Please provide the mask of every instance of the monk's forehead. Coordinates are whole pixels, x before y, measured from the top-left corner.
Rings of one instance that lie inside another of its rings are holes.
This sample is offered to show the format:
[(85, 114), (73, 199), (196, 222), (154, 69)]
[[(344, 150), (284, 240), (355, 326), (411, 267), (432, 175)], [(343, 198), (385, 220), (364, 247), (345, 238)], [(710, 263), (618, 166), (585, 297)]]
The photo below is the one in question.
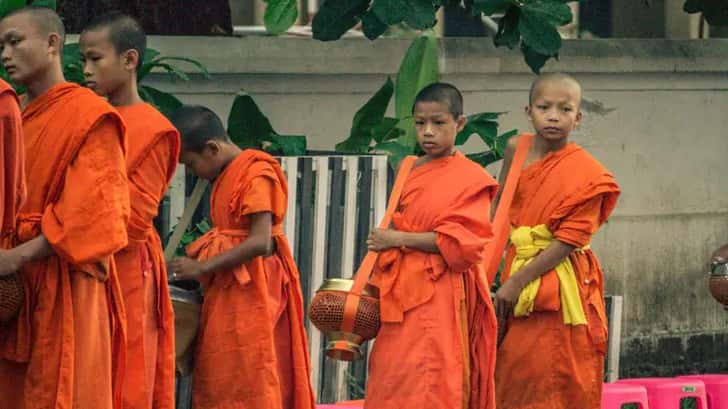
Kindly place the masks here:
[(577, 99), (581, 99), (582, 89), (579, 83), (575, 80), (569, 77), (556, 76), (558, 77), (547, 77), (538, 79), (534, 84), (531, 98), (534, 99), (540, 96), (543, 96), (544, 92), (552, 92), (557, 91), (560, 93), (568, 93), (572, 95)]
[(19, 11), (8, 16), (0, 21), (0, 27), (3, 31), (7, 31), (11, 30), (28, 34), (33, 33), (45, 35), (52, 33), (62, 34), (62, 27), (60, 31), (56, 23), (49, 17), (39, 12), (31, 11)]

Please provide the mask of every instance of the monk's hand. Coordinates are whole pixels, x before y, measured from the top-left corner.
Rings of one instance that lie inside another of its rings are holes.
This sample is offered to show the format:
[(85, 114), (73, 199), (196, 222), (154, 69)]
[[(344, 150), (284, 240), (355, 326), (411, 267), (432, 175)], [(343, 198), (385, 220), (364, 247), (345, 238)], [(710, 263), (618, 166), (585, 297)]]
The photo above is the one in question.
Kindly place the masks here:
[(725, 244), (713, 253), (711, 260), (712, 265), (713, 264), (720, 264), (728, 262), (728, 244)]
[(22, 266), (22, 256), (17, 249), (6, 250), (0, 249), (0, 277), (9, 275), (17, 272)]
[(505, 281), (505, 282), (498, 290), (495, 297), (495, 308), (497, 317), (501, 320), (506, 320), (511, 314), (517, 302), (524, 285), (518, 280), (514, 279), (516, 277), (512, 277)]
[(380, 251), (395, 247), (400, 247), (399, 238), (399, 231), (391, 229), (381, 229), (377, 228), (371, 231), (366, 243), (367, 243), (368, 250), (375, 251)]
[(174, 259), (168, 263), (168, 269), (172, 275), (173, 280), (195, 279), (204, 274), (204, 264), (198, 261), (187, 257), (180, 257)]

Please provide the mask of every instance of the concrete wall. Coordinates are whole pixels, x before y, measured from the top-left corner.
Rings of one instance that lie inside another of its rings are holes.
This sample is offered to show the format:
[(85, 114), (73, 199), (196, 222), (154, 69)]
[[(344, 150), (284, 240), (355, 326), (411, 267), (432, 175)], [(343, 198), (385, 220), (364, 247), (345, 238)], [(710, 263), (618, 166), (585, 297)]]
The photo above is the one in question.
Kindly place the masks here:
[[(625, 296), (622, 374), (669, 373), (703, 368), (728, 370), (728, 314), (711, 299), (706, 286), (706, 266), (710, 253), (728, 238), (728, 40), (686, 41), (652, 40), (566, 41), (559, 62), (548, 65), (548, 69), (571, 72), (584, 84), (586, 101), (583, 127), (573, 136), (614, 172), (624, 192), (615, 214), (593, 241), (605, 269), (608, 292)], [(151, 82), (178, 95), (185, 102), (207, 104), (226, 118), (235, 92), (242, 88), (254, 96), (279, 133), (308, 134), (310, 149), (328, 149), (347, 136), (354, 113), (388, 76), (394, 74), (408, 45), (408, 40), (344, 40), (332, 43), (290, 38), (179, 38), (151, 38), (151, 45), (168, 55), (182, 55), (199, 59), (209, 68), (216, 79), (171, 85), (156, 78)], [(464, 90), (466, 112), (509, 111), (501, 120), (502, 129), (528, 129), (522, 111), (532, 77), (519, 54), (493, 48), (489, 39), (447, 39), (441, 43), (443, 78)]]

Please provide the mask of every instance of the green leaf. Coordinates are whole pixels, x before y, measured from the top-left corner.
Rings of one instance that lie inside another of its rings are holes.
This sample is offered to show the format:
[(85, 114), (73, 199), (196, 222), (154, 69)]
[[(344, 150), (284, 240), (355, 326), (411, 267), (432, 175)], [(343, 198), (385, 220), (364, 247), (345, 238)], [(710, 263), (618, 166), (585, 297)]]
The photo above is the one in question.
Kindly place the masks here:
[(383, 153), (389, 155), (389, 162), (392, 167), (396, 169), (399, 163), (405, 156), (413, 154), (413, 149), (408, 146), (404, 146), (396, 141), (389, 141), (375, 145), (372, 150), (377, 153)]
[(407, 0), (374, 0), (373, 6), (371, 8), (370, 12), (374, 14), (380, 21), (389, 26), (397, 24), (403, 21), (411, 11)]
[(185, 81), (189, 81), (189, 76), (184, 72), (174, 65), (166, 63), (162, 63), (156, 60), (150, 64), (150, 71), (158, 68), (165, 70), (173, 82), (178, 79)]
[(64, 76), (67, 81), (79, 84), (83, 84), (85, 81), (85, 77), (83, 73), (83, 65), (81, 59), (80, 47), (78, 43), (70, 43), (65, 45), (64, 45), (62, 53), (62, 63)]
[(384, 34), (388, 28), (388, 25), (383, 22), (370, 10), (362, 18), (362, 27), (364, 35), (370, 40), (374, 40)]
[(511, 49), (513, 49), (519, 44), (520, 40), (519, 22), (520, 18), (520, 8), (513, 6), (507, 9), (505, 16), (498, 22), (498, 31), (493, 40), (495, 45), (499, 47), (502, 46), (506, 46)]
[(513, 4), (512, 0), (474, 0), (472, 5), (473, 9), (473, 13), (476, 15), (482, 13), (488, 16), (499, 13), (505, 13), (508, 8)]
[(147, 64), (151, 62), (161, 54), (158, 50), (151, 48), (146, 48), (144, 51), (144, 56), (143, 60), (142, 65)]
[(275, 152), (287, 156), (301, 156), (306, 154), (306, 137), (302, 135), (284, 135), (272, 134), (267, 139), (274, 144), (279, 152)]
[(563, 4), (549, 3), (536, 3), (524, 6), (521, 10), (521, 17), (519, 21), (518, 27), (524, 42), (532, 49), (539, 54), (551, 56), (557, 54), (561, 46), (561, 37), (557, 29), (558, 23), (555, 8), (543, 6), (536, 7), (535, 4), (551, 4), (555, 6), (562, 6), (567, 9), (569, 20), (571, 19), (571, 13), (567, 5)]
[(396, 127), (400, 121), (396, 118), (391, 118), (387, 117), (382, 120), (378, 125), (372, 128), (371, 135), (373, 139), (377, 142), (382, 142), (398, 138), (404, 131)]
[[(534, 73), (539, 74), (541, 69), (545, 64), (551, 56), (545, 55), (537, 52), (525, 44), (522, 44), (521, 49), (522, 53), (527, 64), (531, 69)], [(558, 58), (558, 55), (553, 56)]]
[[(438, 51), (436, 39), (430, 35), (424, 35), (414, 40), (408, 50), (401, 63), (397, 77), (395, 89), (395, 111), (397, 119), (404, 120), (411, 117), (414, 101), (417, 93), (426, 86), (439, 80)], [(402, 122), (401, 126), (405, 133), (397, 139), (400, 144), (414, 149), (416, 142), (416, 135), (413, 121), (410, 119)]]
[(497, 162), (498, 160), (503, 159), (497, 153), (491, 150), (492, 151), (486, 151), (478, 153), (465, 155), (470, 159), (479, 164), (483, 167), (486, 167), (493, 163)]
[(143, 85), (139, 87), (140, 94), (145, 101), (152, 104), (163, 114), (168, 117), (182, 105), (182, 102), (173, 95), (149, 86)]
[(461, 145), (465, 143), (472, 134), (477, 134), (486, 145), (487, 146), (492, 149), (495, 144), (495, 140), (497, 136), (497, 131), (498, 125), (496, 122), (484, 120), (475, 120), (473, 121), (469, 121), (460, 133), (456, 136), (456, 145)]
[(405, 19), (406, 24), (411, 27), (420, 30), (428, 29), (434, 26), (436, 22), (436, 10), (432, 0), (408, 0), (409, 9)]
[(508, 143), (509, 139), (518, 134), (518, 130), (515, 129), (498, 136), (495, 140), (496, 142), (493, 148), (496, 151), (500, 158), (502, 158)]
[(257, 105), (250, 95), (241, 90), (235, 97), (228, 119), (228, 133), (234, 143), (243, 148), (261, 148), (261, 141), (270, 136), (276, 134), (271, 125), (267, 117), (262, 113)]
[(298, 17), (298, 5), (296, 0), (266, 0), (267, 5), (264, 17), (264, 21), (267, 31), (274, 35), (278, 35), (289, 29), (295, 22)]
[[(197, 70), (197, 72), (207, 79), (212, 78), (205, 66), (197, 60), (191, 58), (172, 56), (165, 56), (163, 57), (159, 57), (154, 60), (153, 63), (170, 62), (182, 62), (190, 65)], [(172, 64), (166, 64), (176, 68), (176, 70), (181, 71), (181, 69)]]
[(349, 138), (343, 142), (336, 145), (336, 152), (359, 153), (365, 153), (369, 151), (372, 138), (372, 129), (382, 122), (386, 111), (394, 91), (394, 85), (389, 76), (380, 89), (358, 110), (353, 119)]
[(351, 28), (359, 22), (359, 18), (366, 12), (369, 6), (370, 0), (326, 0), (321, 4), (318, 12), (314, 18), (312, 23), (313, 37), (318, 40), (323, 41), (330, 41), (337, 40)]
[(26, 4), (25, 0), (0, 0), (0, 18), (4, 17), (7, 14), (17, 9), (24, 7)]
[(552, 1), (542, 1), (527, 2), (522, 7), (522, 11), (524, 15), (534, 15), (550, 23), (555, 26), (561, 26), (569, 23), (572, 21), (573, 17), (570, 7), (564, 2)]
[(48, 8), (54, 10), (58, 9), (57, 8), (57, 2), (54, 0), (33, 0), (32, 3), (33, 6), (40, 7)]

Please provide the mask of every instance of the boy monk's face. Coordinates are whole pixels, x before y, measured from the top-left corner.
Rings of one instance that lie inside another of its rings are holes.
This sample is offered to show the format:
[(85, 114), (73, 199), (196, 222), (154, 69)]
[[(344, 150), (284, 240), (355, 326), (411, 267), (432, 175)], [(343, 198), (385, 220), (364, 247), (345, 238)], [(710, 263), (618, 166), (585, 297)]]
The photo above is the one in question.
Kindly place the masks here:
[(463, 128), (465, 124), (465, 119), (462, 115), (457, 119), (449, 112), (449, 107), (446, 103), (433, 101), (422, 101), (415, 104), (414, 114), (415, 126), (418, 143), (427, 156), (434, 158), (444, 157), (452, 154), (456, 136)]
[(20, 13), (5, 18), (0, 21), (0, 58), (5, 69), (12, 81), (19, 84), (27, 85), (44, 72), (47, 67), (53, 62), (53, 53), (58, 46), (60, 41), (57, 37), (54, 44), (49, 35), (44, 35), (34, 22), (29, 13)]
[(223, 160), (220, 154), (220, 146), (218, 141), (209, 141), (203, 149), (199, 152), (188, 150), (183, 148), (180, 154), (179, 162), (182, 164), (195, 175), (203, 179), (212, 180), (219, 174), (224, 165)]
[(526, 109), (527, 114), (533, 125), (536, 132), (546, 140), (557, 141), (567, 138), (580, 122), (581, 118), (580, 106), (581, 92), (578, 86), (566, 80), (557, 79), (541, 82), (534, 90), (530, 104)]
[(110, 40), (108, 27), (100, 30), (82, 32), (79, 42), (84, 69), (85, 85), (99, 95), (107, 96), (115, 91), (125, 84), (133, 74), (136, 61), (132, 62), (127, 53), (119, 53)]

